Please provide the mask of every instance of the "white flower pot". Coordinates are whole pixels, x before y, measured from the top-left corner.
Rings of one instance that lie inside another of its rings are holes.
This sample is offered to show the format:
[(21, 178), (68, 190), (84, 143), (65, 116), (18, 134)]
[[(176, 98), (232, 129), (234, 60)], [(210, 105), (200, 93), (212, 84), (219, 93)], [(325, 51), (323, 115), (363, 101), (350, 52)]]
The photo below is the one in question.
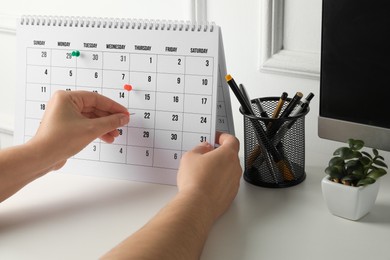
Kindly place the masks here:
[(328, 175), (322, 179), (322, 184), (321, 182), (323, 196), (329, 210), (333, 214), (337, 216), (352, 220), (357, 220), (363, 217), (371, 210), (375, 203), (376, 198), (379, 190), (379, 180), (372, 184), (364, 186), (357, 187), (353, 187), (333, 182), (329, 180)]

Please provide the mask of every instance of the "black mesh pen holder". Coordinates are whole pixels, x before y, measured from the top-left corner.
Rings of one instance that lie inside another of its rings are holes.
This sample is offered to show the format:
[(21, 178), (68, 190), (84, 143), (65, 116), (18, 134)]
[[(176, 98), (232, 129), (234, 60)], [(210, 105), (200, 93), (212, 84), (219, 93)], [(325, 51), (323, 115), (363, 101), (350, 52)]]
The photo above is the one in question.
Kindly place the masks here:
[[(302, 182), (306, 178), (305, 169), (305, 124), (304, 120), (305, 116), (309, 111), (309, 106), (295, 116), (288, 117), (270, 118), (277, 105), (280, 97), (266, 97), (250, 100), (254, 115), (248, 115), (243, 113), (242, 108), (240, 110), (244, 117), (244, 148), (245, 164), (244, 179), (253, 185), (274, 188), (280, 188), (293, 186)], [(260, 104), (269, 117), (261, 116), (261, 112), (259, 104)], [(281, 112), (283, 111), (291, 100), (289, 97), (283, 105)]]

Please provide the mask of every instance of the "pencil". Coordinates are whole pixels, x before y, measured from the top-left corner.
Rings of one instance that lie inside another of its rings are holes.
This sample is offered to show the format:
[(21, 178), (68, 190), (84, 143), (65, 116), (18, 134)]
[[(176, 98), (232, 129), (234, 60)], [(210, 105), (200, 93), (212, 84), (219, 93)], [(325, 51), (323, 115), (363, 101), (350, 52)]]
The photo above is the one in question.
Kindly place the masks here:
[(272, 118), (274, 119), (278, 117), (286, 100), (288, 96), (289, 95), (285, 92), (283, 92), (274, 111), (273, 110)]

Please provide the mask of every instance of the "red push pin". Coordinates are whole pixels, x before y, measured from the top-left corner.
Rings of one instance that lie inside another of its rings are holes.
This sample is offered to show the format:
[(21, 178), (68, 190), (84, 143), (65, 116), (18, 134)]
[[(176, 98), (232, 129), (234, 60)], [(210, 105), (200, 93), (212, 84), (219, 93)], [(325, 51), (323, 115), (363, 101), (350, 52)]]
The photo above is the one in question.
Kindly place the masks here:
[(125, 90), (130, 91), (132, 90), (132, 86), (129, 84), (125, 84), (124, 87)]

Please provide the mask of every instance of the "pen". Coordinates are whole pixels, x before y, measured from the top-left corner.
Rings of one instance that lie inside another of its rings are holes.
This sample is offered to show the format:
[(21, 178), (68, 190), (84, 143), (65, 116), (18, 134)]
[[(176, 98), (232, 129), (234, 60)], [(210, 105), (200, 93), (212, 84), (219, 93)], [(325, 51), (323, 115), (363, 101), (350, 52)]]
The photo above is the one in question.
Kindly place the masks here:
[[(267, 137), (266, 133), (260, 124), (258, 120), (251, 120), (252, 124), (256, 131), (255, 132), (259, 143), (262, 143), (272, 156), (273, 160), (281, 173), (282, 173), (285, 180), (293, 180), (294, 176), (288, 164), (280, 154), (273, 144)], [(244, 114), (251, 115), (253, 116), (253, 114), (250, 114), (250, 110), (246, 101), (234, 80), (229, 73), (225, 78), (228, 84), (237, 98), (241, 105)]]
[(289, 116), (292, 111), (293, 111), (296, 106), (300, 101), (303, 96), (304, 95), (300, 92), (297, 92), (288, 104), (284, 111), (281, 113), (280, 117), (285, 117)]
[(289, 116), (295, 116), (299, 114), (301, 112), (306, 108), (307, 108), (311, 100), (314, 96), (314, 94), (310, 92), (306, 98), (302, 101), (300, 105), (295, 107), (293, 111), (291, 112)]

